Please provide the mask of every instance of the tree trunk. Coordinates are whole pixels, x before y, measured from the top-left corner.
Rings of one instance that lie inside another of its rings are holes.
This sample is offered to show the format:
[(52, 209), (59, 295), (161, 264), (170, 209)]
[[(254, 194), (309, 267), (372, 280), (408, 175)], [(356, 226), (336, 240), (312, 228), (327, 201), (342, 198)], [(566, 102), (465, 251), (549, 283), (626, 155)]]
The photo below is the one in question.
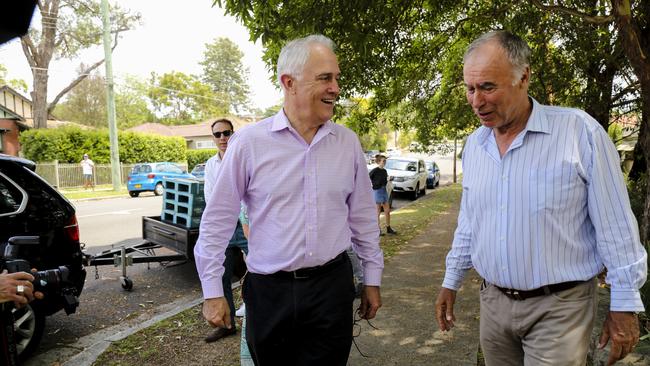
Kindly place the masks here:
[(32, 100), (34, 128), (47, 128), (48, 111), (47, 104), (48, 75), (46, 70), (34, 70), (33, 75), (33, 90), (31, 94)]
[[(650, 54), (650, 43), (642, 42), (641, 37), (642, 33), (631, 13), (631, 9), (630, 0), (611, 0), (615, 22), (620, 34), (625, 54), (628, 58), (641, 87), (642, 113), (641, 123), (646, 123), (650, 117), (650, 59), (646, 56)], [(640, 236), (642, 242), (645, 246), (650, 238), (650, 189), (646, 189), (646, 193), (643, 217), (641, 218), (640, 229)], [(650, 164), (650, 134), (647, 133), (647, 128), (642, 128), (644, 133), (639, 135), (639, 139), (646, 165)], [(648, 178), (648, 172), (646, 171), (646, 178)]]

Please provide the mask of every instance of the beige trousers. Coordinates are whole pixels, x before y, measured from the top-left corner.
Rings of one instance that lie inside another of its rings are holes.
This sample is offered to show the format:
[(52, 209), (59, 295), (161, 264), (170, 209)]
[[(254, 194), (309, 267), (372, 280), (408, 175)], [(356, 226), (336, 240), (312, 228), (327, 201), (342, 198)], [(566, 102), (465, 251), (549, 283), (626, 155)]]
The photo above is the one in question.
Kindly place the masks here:
[(530, 366), (537, 365), (585, 365), (587, 351), (596, 313), (597, 301), (596, 280), (590, 280), (573, 288), (545, 296), (541, 296), (519, 301), (508, 298), (492, 284), (483, 285), (480, 294), (480, 342), (487, 366), (522, 365)]

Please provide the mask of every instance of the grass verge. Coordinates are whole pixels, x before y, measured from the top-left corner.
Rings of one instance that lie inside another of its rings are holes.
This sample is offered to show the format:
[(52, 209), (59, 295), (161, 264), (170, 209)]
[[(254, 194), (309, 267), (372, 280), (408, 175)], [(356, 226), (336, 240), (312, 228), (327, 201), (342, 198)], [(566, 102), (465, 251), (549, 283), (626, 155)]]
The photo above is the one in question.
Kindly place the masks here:
[(120, 191), (114, 191), (112, 185), (104, 185), (100, 186), (96, 186), (94, 189), (95, 190), (79, 188), (60, 190), (60, 191), (67, 199), (72, 200), (84, 199), (93, 198), (100, 198), (120, 196), (128, 196), (128, 192), (125, 186), (121, 187)]
[[(391, 213), (391, 227), (397, 231), (399, 235), (386, 235), (381, 237), (380, 245), (384, 253), (385, 258), (390, 258), (403, 246), (416, 236), (431, 222), (435, 220), (437, 216), (447, 211), (448, 208), (459, 202), (462, 188), (460, 184), (455, 184), (430, 191), (426, 196), (415, 201), (411, 204), (396, 211)], [(381, 221), (384, 228), (384, 218), (382, 214)]]
[[(225, 338), (215, 343), (207, 344), (202, 340), (211, 330), (201, 316), (201, 304), (113, 343), (92, 365), (129, 366), (134, 365), (155, 365), (159, 366), (172, 365), (239, 365), (239, 335)], [(387, 259), (396, 254), (402, 247), (419, 234), (440, 215), (447, 211), (451, 206), (459, 203), (462, 189), (459, 183), (434, 190), (424, 197), (405, 207), (391, 214), (391, 226), (398, 231), (398, 235), (386, 235), (381, 237), (381, 246)], [(236, 303), (240, 302), (238, 289), (234, 293)]]

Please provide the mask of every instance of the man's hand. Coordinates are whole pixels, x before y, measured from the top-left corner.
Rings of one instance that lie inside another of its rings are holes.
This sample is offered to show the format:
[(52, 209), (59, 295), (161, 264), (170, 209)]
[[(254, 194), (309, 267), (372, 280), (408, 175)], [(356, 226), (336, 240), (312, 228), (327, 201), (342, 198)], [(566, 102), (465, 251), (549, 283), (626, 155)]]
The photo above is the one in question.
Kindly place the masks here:
[(382, 306), (379, 286), (364, 286), (361, 296), (361, 303), (357, 311), (361, 318), (369, 320), (374, 318), (379, 308)]
[(439, 293), (435, 305), (436, 317), (440, 330), (445, 331), (451, 330), (454, 326), (455, 317), (453, 313), (453, 308), (456, 296), (456, 291), (449, 289), (443, 287)]
[(639, 340), (639, 325), (637, 315), (631, 312), (618, 312), (610, 311), (607, 316), (603, 326), (598, 348), (603, 349), (611, 338), (612, 343), (607, 365), (612, 365), (617, 361), (623, 358), (634, 349)]
[(8, 273), (7, 270), (3, 270), (0, 274), (0, 303), (11, 301), (13, 301), (15, 306), (19, 308), (25, 305), (34, 299), (33, 287), (32, 282), (34, 278), (31, 274), (24, 272)]
[(213, 327), (218, 327), (231, 329), (232, 326), (230, 318), (230, 309), (226, 300), (225, 297), (206, 299), (203, 304), (202, 311), (204, 317), (209, 324)]

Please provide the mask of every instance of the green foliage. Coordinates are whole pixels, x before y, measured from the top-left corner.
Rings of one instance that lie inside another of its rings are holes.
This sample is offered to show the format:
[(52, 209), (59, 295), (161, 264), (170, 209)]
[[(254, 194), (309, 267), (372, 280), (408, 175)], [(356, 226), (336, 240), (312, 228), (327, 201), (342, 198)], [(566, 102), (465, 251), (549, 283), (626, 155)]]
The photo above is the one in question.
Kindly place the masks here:
[(614, 144), (618, 144), (621, 140), (623, 136), (623, 128), (618, 124), (612, 123), (614, 124), (610, 124), (607, 130), (609, 136), (614, 143)]
[[(38, 162), (46, 162), (57, 160), (62, 163), (76, 163), (80, 161), (84, 153), (89, 154), (94, 163), (110, 163), (110, 144), (107, 130), (84, 130), (74, 127), (66, 127), (55, 129), (34, 129), (22, 132), (20, 138), (23, 153), (26, 158)], [(186, 143), (182, 137), (169, 137), (129, 132), (118, 132), (120, 160), (124, 163), (132, 163), (162, 161), (185, 161), (187, 157)]]
[[(57, 105), (53, 113), (59, 120), (69, 121), (97, 128), (108, 127), (107, 119), (106, 96), (106, 85), (103, 77), (96, 72), (88, 76), (69, 92), (66, 101)], [(87, 66), (80, 64), (78, 71), (82, 72)]]
[(202, 82), (195, 76), (176, 71), (172, 71), (159, 76), (152, 72), (152, 85), (148, 94), (149, 100), (154, 107), (156, 115), (160, 117), (160, 122), (171, 125), (190, 124), (213, 116), (226, 114), (228, 110), (227, 105), (222, 103), (223, 99), (212, 91), (210, 85)]
[(206, 163), (208, 159), (215, 155), (217, 153), (217, 149), (202, 149), (200, 150), (188, 150), (187, 153), (188, 170), (190, 171), (198, 164)]
[[(367, 111), (372, 117), (364, 120), (369, 123), (386, 120), (400, 129), (416, 128), (418, 140), (425, 146), (444, 138), (460, 137), (479, 124), (465, 101), (462, 73), (462, 56), (468, 44), (483, 32), (494, 29), (508, 29), (520, 35), (530, 44), (532, 49), (530, 94), (543, 103), (572, 106), (585, 109), (607, 128), (608, 114), (616, 103), (636, 99), (633, 78), (628, 64), (621, 56), (618, 34), (609, 24), (591, 25), (581, 19), (538, 9), (531, 2), (505, 1), (450, 0), (422, 1), (397, 0), (385, 2), (368, 0), (353, 1), (323, 0), (316, 9), (310, 1), (293, 1), (289, 7), (282, 1), (260, 1), (216, 0), (227, 12), (239, 18), (248, 29), (252, 40), (261, 40), (265, 48), (264, 58), (270, 68), (274, 69), (279, 51), (287, 40), (313, 33), (321, 33), (333, 39), (338, 45), (337, 53), (342, 74), (340, 83), (343, 97), (372, 94), (374, 101)], [(607, 10), (597, 1), (568, 0), (562, 4), (586, 14), (603, 15)], [(613, 79), (621, 80), (620, 86), (613, 86)], [(390, 117), (381, 118), (381, 113), (391, 113)], [(361, 127), (361, 131), (369, 131), (370, 127)]]
[(4, 65), (0, 64), (0, 87), (6, 85), (7, 85), (16, 90), (22, 92), (27, 92), (28, 88), (27, 84), (24, 80), (20, 79), (7, 79), (7, 70)]
[(206, 48), (203, 55), (203, 60), (199, 63), (203, 67), (202, 80), (211, 87), (213, 93), (219, 98), (223, 100), (222, 105), (228, 111), (231, 106), (233, 112), (240, 112), (248, 108), (250, 90), (248, 84), (248, 69), (243, 66), (242, 59), (244, 55), (237, 45), (229, 39), (221, 37), (216, 39), (211, 43), (205, 45)]

